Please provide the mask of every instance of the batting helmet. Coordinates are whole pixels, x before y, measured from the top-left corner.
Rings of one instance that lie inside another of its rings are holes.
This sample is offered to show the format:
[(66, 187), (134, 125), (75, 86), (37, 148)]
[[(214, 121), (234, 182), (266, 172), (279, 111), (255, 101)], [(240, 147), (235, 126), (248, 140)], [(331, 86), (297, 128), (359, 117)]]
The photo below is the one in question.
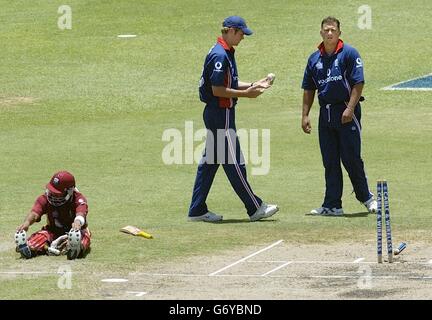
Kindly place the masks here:
[(73, 175), (67, 171), (59, 171), (53, 175), (50, 181), (46, 186), (46, 195), (49, 202), (51, 204), (54, 206), (60, 206), (64, 204), (72, 199), (73, 192), (75, 188), (75, 179)]

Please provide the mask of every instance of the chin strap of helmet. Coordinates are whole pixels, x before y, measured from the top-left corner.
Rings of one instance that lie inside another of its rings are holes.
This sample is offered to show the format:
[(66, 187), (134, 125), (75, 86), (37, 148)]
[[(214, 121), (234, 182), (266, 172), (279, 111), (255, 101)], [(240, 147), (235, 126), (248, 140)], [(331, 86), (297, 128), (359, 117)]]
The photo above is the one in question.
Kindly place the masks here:
[(75, 188), (73, 187), (68, 189), (67, 188), (65, 199), (67, 203), (71, 198), (72, 198), (73, 194)]

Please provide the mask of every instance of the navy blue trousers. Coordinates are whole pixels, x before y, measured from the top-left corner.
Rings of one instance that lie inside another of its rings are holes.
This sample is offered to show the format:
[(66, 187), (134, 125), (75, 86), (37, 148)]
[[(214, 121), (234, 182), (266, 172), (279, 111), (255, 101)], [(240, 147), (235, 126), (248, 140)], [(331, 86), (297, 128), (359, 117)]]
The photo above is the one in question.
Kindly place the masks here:
[(204, 121), (207, 131), (206, 147), (198, 168), (193, 191), (191, 204), (189, 210), (189, 216), (199, 216), (208, 212), (206, 201), (209, 192), (215, 176), (215, 175), (221, 163), (234, 191), (243, 202), (249, 216), (253, 215), (260, 206), (262, 201), (259, 197), (254, 194), (247, 180), (246, 169), (238, 138), (236, 133), (235, 118), (235, 108), (224, 109), (213, 106), (206, 105), (203, 115)]
[(321, 106), (319, 124), (319, 140), (323, 163), (325, 170), (326, 191), (324, 201), (322, 206), (329, 208), (342, 208), (343, 178), (341, 166), (341, 162), (347, 171), (355, 192), (356, 198), (361, 202), (365, 202), (373, 196), (369, 189), (363, 161), (361, 157), (361, 108), (359, 103), (356, 107), (352, 122), (342, 124), (341, 121), (342, 114), (346, 107), (343, 103), (339, 105), (329, 105)]

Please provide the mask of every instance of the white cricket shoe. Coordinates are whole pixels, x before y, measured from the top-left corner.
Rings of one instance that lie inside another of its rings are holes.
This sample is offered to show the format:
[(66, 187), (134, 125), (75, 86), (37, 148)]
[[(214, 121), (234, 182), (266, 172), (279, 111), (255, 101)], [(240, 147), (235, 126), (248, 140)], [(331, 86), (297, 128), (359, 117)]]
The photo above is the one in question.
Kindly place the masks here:
[(213, 222), (222, 221), (224, 216), (216, 214), (212, 212), (209, 211), (203, 215), (199, 216), (189, 216), (188, 219), (190, 221), (196, 221)]
[(377, 202), (372, 196), (369, 200), (363, 203), (367, 209), (368, 209), (369, 213), (376, 213), (377, 211)]
[(344, 213), (342, 208), (331, 208), (322, 207), (315, 209), (311, 210), (311, 212), (310, 213), (314, 215), (333, 216), (342, 216)]
[(250, 221), (252, 222), (260, 220), (264, 218), (266, 218), (270, 217), (280, 210), (279, 209), (277, 205), (269, 204), (262, 202), (261, 206), (259, 207), (255, 213), (251, 216), (250, 217)]

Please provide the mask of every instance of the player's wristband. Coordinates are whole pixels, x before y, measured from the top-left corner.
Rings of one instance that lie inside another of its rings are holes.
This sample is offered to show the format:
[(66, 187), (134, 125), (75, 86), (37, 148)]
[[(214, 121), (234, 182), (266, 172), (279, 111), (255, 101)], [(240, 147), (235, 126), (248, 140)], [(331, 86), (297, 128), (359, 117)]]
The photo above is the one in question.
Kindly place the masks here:
[(85, 224), (85, 220), (83, 216), (77, 215), (74, 220), (77, 221), (79, 221), (81, 224), (81, 226)]

